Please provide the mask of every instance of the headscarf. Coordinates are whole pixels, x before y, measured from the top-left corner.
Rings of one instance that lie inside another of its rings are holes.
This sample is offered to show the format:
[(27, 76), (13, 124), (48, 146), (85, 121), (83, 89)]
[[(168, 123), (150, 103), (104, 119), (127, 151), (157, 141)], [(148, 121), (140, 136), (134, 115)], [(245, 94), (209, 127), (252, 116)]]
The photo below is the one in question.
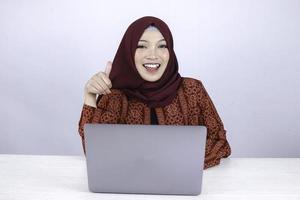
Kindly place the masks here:
[[(145, 103), (150, 107), (163, 107), (171, 103), (174, 98), (181, 83), (182, 79), (178, 71), (178, 63), (173, 47), (173, 40), (171, 32), (166, 23), (159, 19), (151, 16), (146, 16), (135, 21), (129, 26), (124, 35), (114, 58), (112, 65), (112, 69), (109, 77), (112, 82), (112, 88), (119, 89), (123, 91), (128, 98), (136, 98)], [(166, 41), (169, 52), (169, 60), (166, 68), (160, 79), (154, 82), (150, 82), (143, 79), (139, 74), (136, 68), (134, 56), (139, 41), (143, 33), (148, 26), (155, 26), (161, 33)]]

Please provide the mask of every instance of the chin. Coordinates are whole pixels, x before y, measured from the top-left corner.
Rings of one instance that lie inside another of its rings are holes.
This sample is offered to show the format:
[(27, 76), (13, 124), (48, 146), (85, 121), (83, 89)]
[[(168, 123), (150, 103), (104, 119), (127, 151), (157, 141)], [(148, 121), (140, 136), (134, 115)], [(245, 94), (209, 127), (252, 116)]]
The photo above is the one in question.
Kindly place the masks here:
[(156, 79), (152, 78), (142, 78), (145, 80), (149, 82), (154, 82), (159, 80), (161, 78), (154, 78)]
[(149, 82), (153, 82), (158, 81), (161, 77), (162, 76), (156, 77), (158, 76), (153, 77), (147, 76), (142, 77), (143, 79)]

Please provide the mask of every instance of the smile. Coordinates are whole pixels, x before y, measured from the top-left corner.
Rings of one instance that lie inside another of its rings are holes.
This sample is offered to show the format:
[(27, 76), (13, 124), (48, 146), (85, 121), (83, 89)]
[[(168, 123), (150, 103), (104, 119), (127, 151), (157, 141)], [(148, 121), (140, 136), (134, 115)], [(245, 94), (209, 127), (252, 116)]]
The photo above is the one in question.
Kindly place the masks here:
[(148, 70), (156, 70), (162, 65), (158, 63), (146, 63), (142, 65)]

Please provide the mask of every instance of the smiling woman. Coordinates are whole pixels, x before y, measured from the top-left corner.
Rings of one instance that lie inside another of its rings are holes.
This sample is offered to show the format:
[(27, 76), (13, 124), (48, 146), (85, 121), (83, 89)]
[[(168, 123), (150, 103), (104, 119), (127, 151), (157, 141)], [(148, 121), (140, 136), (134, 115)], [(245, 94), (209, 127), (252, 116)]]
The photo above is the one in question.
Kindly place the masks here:
[(221, 158), (228, 157), (231, 153), (231, 149), (226, 137), (226, 133), (221, 120), (212, 102), (201, 81), (191, 78), (182, 78), (178, 72), (178, 62), (173, 47), (173, 40), (172, 35), (167, 25), (160, 19), (153, 17), (144, 17), (137, 20), (130, 25), (123, 37), (116, 54), (113, 63), (108, 63), (106, 72), (100, 72), (96, 74), (89, 80), (85, 86), (85, 97), (81, 117), (79, 123), (79, 133), (81, 137), (84, 151), (85, 151), (84, 123), (135, 124), (181, 125), (202, 125), (207, 127), (207, 134), (204, 169), (214, 166), (220, 163)]

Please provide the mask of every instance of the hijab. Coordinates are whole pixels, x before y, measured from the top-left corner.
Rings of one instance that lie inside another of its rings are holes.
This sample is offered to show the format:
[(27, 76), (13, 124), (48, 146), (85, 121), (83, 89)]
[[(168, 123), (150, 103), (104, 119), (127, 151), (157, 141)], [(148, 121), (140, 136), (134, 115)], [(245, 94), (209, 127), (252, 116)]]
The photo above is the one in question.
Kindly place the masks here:
[[(151, 16), (147, 16), (136, 20), (129, 26), (124, 35), (119, 46), (112, 64), (112, 68), (109, 77), (112, 83), (112, 88), (119, 89), (123, 91), (128, 98), (136, 98), (148, 105), (150, 107), (163, 107), (171, 103), (174, 98), (181, 83), (182, 79), (178, 71), (178, 63), (173, 47), (173, 40), (171, 32), (166, 23), (159, 19)], [(154, 82), (150, 82), (143, 79), (139, 74), (136, 68), (134, 58), (139, 39), (140, 39), (143, 33), (149, 26), (155, 26), (161, 33), (166, 41), (169, 52), (169, 60), (166, 68), (160, 79)]]

